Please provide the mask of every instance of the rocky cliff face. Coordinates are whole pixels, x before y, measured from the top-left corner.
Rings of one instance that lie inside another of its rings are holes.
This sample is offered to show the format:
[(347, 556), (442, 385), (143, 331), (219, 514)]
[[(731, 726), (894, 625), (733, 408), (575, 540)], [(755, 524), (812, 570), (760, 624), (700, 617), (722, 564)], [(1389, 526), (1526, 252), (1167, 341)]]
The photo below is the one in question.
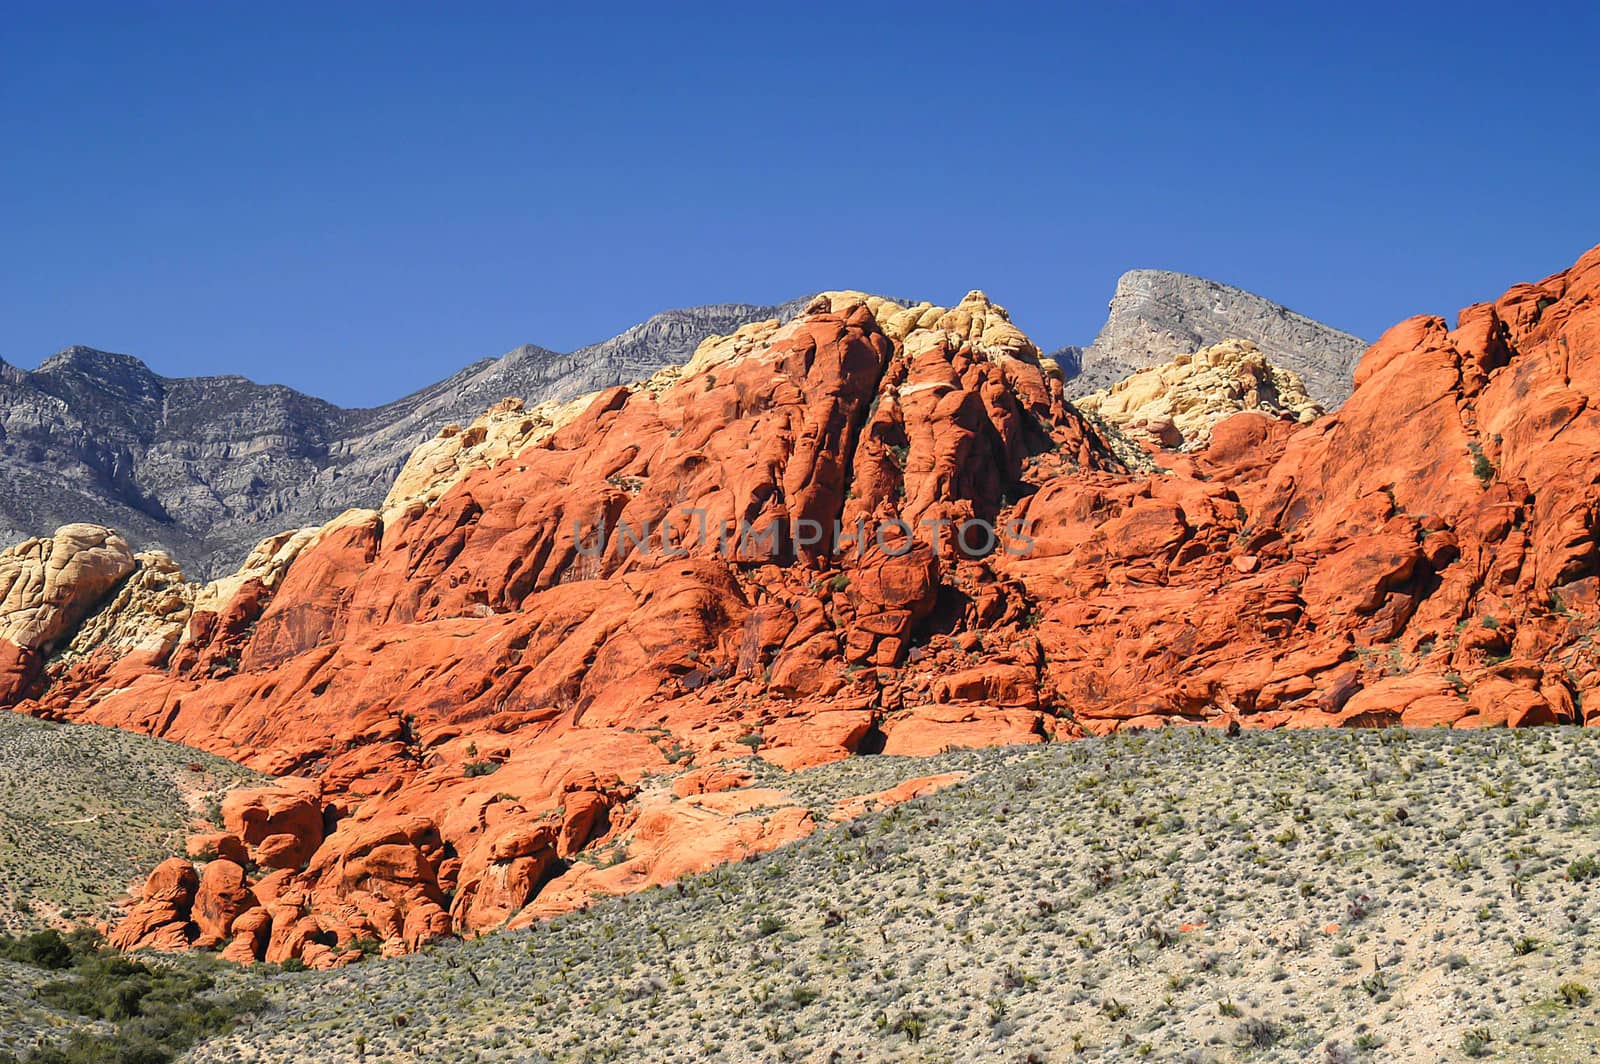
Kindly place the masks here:
[(231, 570), (254, 542), (282, 527), (320, 524), (348, 508), (376, 506), (413, 448), (449, 423), (470, 421), (495, 401), (517, 395), (532, 405), (547, 399), (562, 400), (640, 377), (687, 358), (701, 339), (759, 319), (792, 317), (799, 304), (770, 307), (722, 304), (663, 313), (610, 340), (564, 355), (533, 346), (520, 347), (499, 359), (481, 361), (444, 381), (381, 408), (348, 411), (284, 387), (258, 385), (240, 377), (163, 379), (135, 358), (75, 346), (49, 359), (31, 373), (0, 363), (0, 532), (6, 542), (45, 533), (63, 523), (90, 520), (116, 527), (138, 546), (164, 549), (203, 577)]
[(209, 542), (245, 515), (289, 512), (278, 500), (294, 486), (311, 480), (329, 464), (329, 449), (347, 423), (346, 412), (285, 388), (259, 386), (236, 376), (167, 381), (135, 359), (79, 347), (54, 355), (33, 372), (0, 367), (0, 524), (27, 536), (86, 518), (117, 527), (138, 544), (161, 544), (189, 558), (205, 556)]
[[(140, 549), (162, 549), (202, 578), (229, 572), (257, 540), (283, 527), (319, 525), (349, 508), (376, 507), (412, 450), (450, 423), (466, 424), (495, 402), (517, 396), (531, 409), (649, 376), (666, 365), (683, 362), (702, 339), (762, 320), (789, 321), (808, 301), (771, 306), (719, 304), (663, 313), (604, 342), (564, 355), (528, 344), (380, 408), (348, 411), (287, 388), (259, 385), (240, 377), (163, 379), (134, 357), (72, 347), (28, 373), (0, 362), (0, 542), (41, 535), (66, 522), (93, 521), (115, 527)], [(1313, 395), (1330, 406), (1342, 399), (1360, 342), (1245, 292), (1178, 274), (1135, 270), (1120, 281), (1107, 324), (1092, 348), (1066, 348), (1055, 355), (1073, 396), (1110, 384), (1132, 371), (1229, 337), (1253, 341), (1274, 363), (1299, 371)]]
[(1251, 411), (1306, 424), (1324, 412), (1309, 395), (1297, 374), (1273, 365), (1255, 345), (1246, 341), (1230, 340), (1175, 357), (1172, 361), (1135, 372), (1109, 388), (1074, 399), (1076, 408), (1126, 433), (1163, 447), (1193, 450), (1209, 442), (1215, 425), (1237, 413)]
[[(506, 406), (419, 449), (383, 506), (265, 541), (235, 577), (180, 590), (105, 537), (73, 530), (8, 562), (35, 586), (51, 588), (50, 639), (17, 624), (0, 698), (34, 714), (115, 725), (179, 740), (294, 780), (229, 802), (218, 831), (160, 869), (115, 940), (124, 945), (219, 945), (233, 958), (348, 964), (368, 937), (399, 953), (441, 934), (521, 922), (769, 847), (812, 831), (818, 813), (751, 779), (751, 756), (784, 770), (872, 752), (909, 755), (1163, 725), (1492, 727), (1592, 720), (1600, 701), (1600, 661), (1588, 637), (1600, 620), (1600, 414), (1600, 248), (1568, 271), (1464, 311), (1454, 328), (1433, 317), (1396, 325), (1361, 361), (1352, 398), (1336, 413), (1304, 424), (1247, 410), (1216, 423), (1203, 450), (1153, 453), (1162, 470), (1132, 472), (1064, 397), (1064, 375), (979, 292), (948, 309), (832, 292), (787, 325), (755, 324), (701, 344), (687, 365), (565, 405)], [(137, 566), (112, 597), (104, 575)], [(848, 541), (814, 536), (837, 521)]]
[[(940, 563), (930, 542), (904, 553), (875, 543), (841, 566), (831, 546), (808, 540), (805, 522), (853, 524), (896, 512), (915, 524), (999, 516), (1029, 454), (1051, 452), (1057, 462), (1111, 468), (1079, 418), (1060, 402), (1060, 378), (1002, 312), (977, 293), (956, 308), (907, 307), (850, 292), (825, 298), (791, 325), (757, 324), (701, 346), (687, 366), (563, 407), (532, 411), (507, 405), (419, 450), (381, 511), (353, 511), (319, 530), (266, 541), (237, 577), (164, 597), (172, 611), (146, 618), (148, 594), (119, 596), (83, 621), (67, 655), (20, 643), (9, 698), (48, 715), (111, 720), (304, 777), (302, 782), (225, 807), (223, 833), (195, 844), (211, 860), (199, 875), (183, 861), (159, 871), (117, 941), (128, 945), (225, 944), (233, 956), (339, 963), (338, 943), (374, 935), (399, 952), (438, 934), (558, 911), (594, 894), (632, 889), (792, 839), (813, 829), (813, 812), (751, 782), (736, 762), (757, 746), (771, 763), (792, 768), (871, 749), (910, 754), (954, 744), (1041, 740), (1037, 645), (1023, 633), (990, 636), (989, 656), (1002, 665), (996, 705), (966, 704), (993, 677), (984, 672), (935, 691), (933, 668), (906, 692), (907, 713), (880, 726), (879, 693), (861, 680), (933, 652), (912, 646), (924, 628), (1014, 618), (1023, 606), (978, 556)], [(682, 543), (663, 528), (692, 500), (712, 528), (736, 521), (761, 543)], [(964, 655), (945, 635), (936, 653), (947, 666)], [(77, 615), (105, 594), (86, 582)]]
[(1108, 388), (1134, 371), (1162, 364), (1230, 338), (1251, 342), (1274, 364), (1297, 373), (1314, 400), (1332, 410), (1350, 395), (1354, 366), (1367, 346), (1365, 341), (1322, 324), (1252, 293), (1194, 276), (1162, 270), (1132, 270), (1120, 277), (1109, 307), (1107, 322), (1089, 348), (1066, 348), (1054, 355), (1071, 376), (1074, 366), (1082, 366), (1067, 388), (1071, 397)]

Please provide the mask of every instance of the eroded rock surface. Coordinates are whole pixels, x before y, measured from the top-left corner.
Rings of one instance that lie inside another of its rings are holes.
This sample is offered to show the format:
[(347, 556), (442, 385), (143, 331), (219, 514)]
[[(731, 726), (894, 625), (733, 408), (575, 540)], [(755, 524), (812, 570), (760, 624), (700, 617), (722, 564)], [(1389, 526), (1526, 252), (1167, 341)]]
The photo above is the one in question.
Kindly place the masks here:
[[(451, 445), (437, 443), (440, 429), (455, 424), (469, 440), (484, 409), (513, 396), (536, 424), (598, 388), (622, 385), (688, 361), (703, 340), (749, 327), (738, 343), (757, 342), (805, 309), (808, 297), (773, 306), (717, 304), (660, 313), (608, 340), (563, 355), (531, 344), (473, 364), (442, 381), (377, 408), (348, 410), (285, 387), (257, 384), (241, 377), (165, 378), (131, 356), (72, 346), (28, 372), (0, 361), (0, 543), (41, 535), (67, 522), (91, 521), (116, 528), (138, 551), (162, 551), (198, 578), (225, 577), (257, 541), (289, 526), (317, 526), (351, 508), (378, 509), (414, 447), (432, 445), (434, 462), (448, 461)], [(1349, 372), (1361, 342), (1237, 289), (1163, 271), (1134, 271), (1120, 282), (1106, 325), (1093, 347), (1062, 349), (1060, 368), (1070, 379), (1083, 361), (1084, 375), (1068, 382), (1068, 394), (1082, 394), (1130, 372), (1230, 336), (1254, 340), (1274, 362), (1300, 371), (1319, 400), (1334, 404), (1349, 391)], [(891, 335), (934, 307), (897, 304), (900, 320), (881, 322)], [(1018, 343), (1032, 344), (1005, 321)]]
[(1272, 364), (1296, 372), (1315, 401), (1329, 409), (1336, 408), (1351, 394), (1353, 369), (1367, 346), (1366, 341), (1323, 324), (1253, 293), (1203, 278), (1170, 271), (1141, 269), (1127, 272), (1119, 280), (1109, 305), (1108, 320), (1089, 348), (1067, 348), (1057, 354), (1071, 373), (1081, 364), (1081, 372), (1069, 382), (1068, 395), (1077, 396), (1107, 388), (1136, 371), (1159, 365), (1230, 338), (1252, 342)]
[(0, 542), (43, 534), (65, 523), (89, 520), (119, 528), (138, 550), (162, 550), (200, 577), (223, 575), (263, 536), (292, 525), (318, 525), (351, 507), (376, 508), (412, 449), (450, 423), (468, 423), (490, 405), (513, 395), (535, 405), (558, 404), (599, 388), (631, 381), (687, 357), (702, 338), (754, 321), (792, 318), (806, 300), (775, 306), (719, 304), (661, 313), (609, 340), (566, 354), (527, 344), (497, 359), (482, 359), (442, 381), (380, 407), (349, 410), (282, 386), (261, 385), (237, 376), (166, 379), (132, 356), (71, 346), (28, 372), (0, 361)]
[[(1588, 638), (1600, 616), (1596, 519), (1600, 426), (1588, 400), (1600, 387), (1600, 249), (1566, 272), (1464, 311), (1455, 327), (1427, 317), (1399, 324), (1363, 357), (1354, 394), (1337, 413), (1306, 423), (1244, 410), (1215, 423), (1205, 447), (1161, 455), (1162, 470), (1131, 472), (1064, 397), (1063, 374), (980, 292), (949, 308), (911, 307), (855, 293), (825, 293), (792, 322), (754, 325), (702, 344), (688, 364), (551, 414), (506, 406), (422, 449), (388, 503), (266, 541), (236, 577), (166, 596), (161, 572), (140, 568), (109, 601), (130, 616), (86, 615), (95, 646), (140, 648), (52, 659), (21, 710), (162, 734), (292, 780), (233, 800), (193, 851), (211, 858), (199, 872), (164, 866), (118, 940), (133, 944), (215, 943), (232, 958), (347, 964), (363, 941), (398, 954), (438, 936), (526, 921), (781, 844), (814, 830), (813, 811), (740, 769), (753, 754), (786, 769), (869, 753), (908, 754), (1172, 724), (1260, 727), (1415, 725), (1477, 727), (1583, 721), (1600, 700), (1600, 667)], [(981, 521), (1000, 532), (994, 542), (962, 535)], [(811, 536), (838, 521), (850, 543)]]
[(1177, 355), (1168, 363), (1135, 372), (1111, 387), (1074, 399), (1074, 405), (1137, 438), (1167, 448), (1192, 450), (1209, 442), (1214, 425), (1234, 414), (1249, 411), (1305, 423), (1322, 414), (1322, 408), (1308, 395), (1297, 373), (1272, 365), (1258, 348), (1248, 341), (1228, 340), (1194, 352)]
[(29, 539), (0, 553), (0, 703), (13, 702), (28, 692), (38, 679), (45, 660), (135, 567), (134, 555), (125, 540), (105, 527), (77, 524), (62, 527), (52, 537)]

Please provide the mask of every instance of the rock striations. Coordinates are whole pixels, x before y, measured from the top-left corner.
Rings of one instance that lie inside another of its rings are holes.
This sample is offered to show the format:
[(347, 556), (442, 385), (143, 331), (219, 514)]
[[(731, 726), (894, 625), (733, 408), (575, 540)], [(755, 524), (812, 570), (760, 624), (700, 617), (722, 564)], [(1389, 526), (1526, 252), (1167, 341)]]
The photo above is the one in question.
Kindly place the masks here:
[[(1161, 470), (1132, 471), (1064, 396), (1065, 375), (980, 292), (947, 309), (829, 292), (789, 323), (752, 324), (701, 344), (686, 365), (567, 404), (504, 405), (418, 449), (383, 505), (263, 541), (237, 575), (197, 587), (102, 531), (72, 528), (7, 555), (4, 701), (35, 715), (114, 725), (185, 742), (284, 778), (278, 786), (233, 795), (209, 834), (156, 870), (114, 941), (125, 946), (217, 946), (233, 959), (347, 964), (372, 943), (399, 954), (436, 937), (532, 920), (778, 845), (865, 804), (818, 811), (753, 778), (752, 756), (783, 770), (871, 753), (911, 755), (1165, 725), (1490, 727), (1588, 721), (1600, 702), (1600, 661), (1590, 639), (1600, 611), (1600, 257), (1598, 248), (1567, 271), (1463, 311), (1456, 325), (1420, 317), (1393, 327), (1361, 360), (1352, 397), (1335, 413), (1307, 422), (1244, 408), (1214, 423), (1204, 447), (1153, 451)], [(814, 534), (838, 523), (846, 541)]]

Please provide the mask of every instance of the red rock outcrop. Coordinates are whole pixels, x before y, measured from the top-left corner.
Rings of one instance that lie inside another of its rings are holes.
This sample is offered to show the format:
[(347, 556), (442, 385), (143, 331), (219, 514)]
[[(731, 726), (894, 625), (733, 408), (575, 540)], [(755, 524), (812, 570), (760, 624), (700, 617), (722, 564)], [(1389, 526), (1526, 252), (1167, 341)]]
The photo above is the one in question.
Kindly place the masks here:
[(1593, 620), (1596, 591), (1595, 516), (1600, 422), (1588, 402), (1600, 386), (1599, 250), (1568, 271), (1463, 312), (1454, 330), (1436, 318), (1416, 318), (1392, 329), (1364, 356), (1352, 400), (1335, 415), (1300, 429), (1263, 425), (1245, 413), (1219, 425), (1211, 450), (1170, 462), (1173, 475), (1140, 483), (1105, 477), (1071, 477), (1046, 486), (1022, 504), (1030, 526), (1046, 530), (1034, 555), (1005, 564), (1041, 606), (1038, 636), (1047, 649), (1047, 679), (1087, 730), (1165, 721), (1231, 719), (1263, 725), (1570, 723), (1600, 677), (1583, 631)]
[(812, 813), (778, 789), (756, 788), (737, 761), (755, 755), (787, 770), (862, 753), (925, 755), (953, 747), (1028, 742), (1170, 723), (1259, 726), (1506, 725), (1578, 721), (1600, 687), (1600, 667), (1586, 639), (1600, 613), (1596, 523), (1600, 428), (1588, 399), (1600, 390), (1600, 250), (1566, 272), (1464, 312), (1456, 328), (1419, 318), (1393, 328), (1362, 360), (1355, 393), (1338, 413), (1302, 426), (1246, 412), (1216, 423), (1204, 450), (1152, 453), (1159, 473), (1130, 472), (1062, 396), (1060, 375), (981, 293), (948, 310), (835, 293), (787, 326), (765, 323), (703, 346), (689, 365), (536, 418), (509, 404), (483, 424), (423, 450), (383, 509), (268, 540), (236, 578), (187, 593), (179, 638), (142, 641), (139, 656), (90, 652), (42, 673), (27, 712), (133, 728), (204, 748), (294, 781), (231, 798), (197, 855), (217, 855), (197, 877), (166, 866), (117, 936), (122, 944), (226, 943), (227, 957), (342, 965), (371, 945), (399, 954), (435, 937), (533, 919), (778, 845), (813, 831)]
[(189, 921), (199, 885), (199, 877), (193, 865), (183, 858), (175, 857), (162, 862), (150, 875), (143, 886), (140, 899), (107, 939), (111, 946), (122, 949), (152, 948), (166, 950), (186, 949), (193, 941), (192, 926)]

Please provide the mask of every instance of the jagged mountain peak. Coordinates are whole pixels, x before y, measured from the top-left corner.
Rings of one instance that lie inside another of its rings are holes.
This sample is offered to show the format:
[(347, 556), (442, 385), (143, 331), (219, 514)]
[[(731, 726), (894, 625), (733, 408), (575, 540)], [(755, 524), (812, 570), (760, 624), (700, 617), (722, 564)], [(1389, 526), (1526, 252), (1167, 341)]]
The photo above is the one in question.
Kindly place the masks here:
[[(167, 548), (194, 574), (209, 576), (231, 569), (264, 534), (286, 526), (319, 524), (348, 509), (377, 507), (412, 451), (448, 424), (468, 424), (503, 398), (519, 397), (530, 405), (564, 403), (604, 388), (649, 378), (667, 366), (688, 363), (702, 342), (762, 321), (791, 322), (817, 299), (810, 294), (781, 304), (717, 303), (663, 311), (607, 339), (566, 354), (526, 343), (497, 358), (477, 360), (444, 380), (378, 407), (350, 411), (281, 385), (262, 385), (238, 376), (167, 378), (134, 357), (78, 345), (53, 355), (32, 372), (5, 368), (0, 377), (0, 539), (21, 539), (81, 520), (115, 525), (137, 546)], [(1106, 327), (1094, 347), (1055, 353), (1072, 394), (1112, 383), (1134, 369), (1234, 336), (1255, 343), (1276, 363), (1297, 371), (1322, 403), (1334, 406), (1362, 343), (1237, 289), (1170, 271), (1135, 270), (1121, 278)], [(869, 297), (895, 307), (891, 332), (949, 313), (949, 326), (992, 333), (983, 344), (1029, 346), (1002, 309), (976, 290), (945, 311), (924, 302)], [(1338, 352), (1327, 367), (1320, 362), (1328, 349)]]
[(1326, 325), (1260, 295), (1213, 280), (1171, 270), (1140, 268), (1122, 274), (1109, 303), (1106, 323), (1091, 345), (1057, 353), (1065, 371), (1070, 363), (1081, 365), (1081, 372), (1068, 388), (1076, 396), (1107, 387), (1130, 374), (1230, 339), (1248, 341), (1260, 349), (1270, 361), (1300, 375), (1312, 397), (1329, 409), (1337, 408), (1350, 394), (1353, 368), (1368, 345), (1363, 339)]
[(498, 358), (480, 359), (444, 380), (378, 407), (350, 411), (282, 385), (264, 385), (237, 375), (167, 378), (136, 357), (76, 344), (45, 359), (36, 370), (0, 369), (0, 541), (16, 541), (82, 520), (116, 526), (138, 547), (166, 548), (193, 574), (206, 576), (230, 570), (263, 535), (282, 527), (320, 524), (349, 508), (376, 506), (412, 450), (447, 423), (468, 423), (501, 398), (566, 399), (649, 375), (667, 364), (686, 361), (704, 337), (731, 332), (751, 321), (798, 314), (797, 302), (775, 306), (723, 304), (675, 309), (645, 320), (618, 336), (567, 354), (523, 343)]
[(41, 361), (34, 373), (43, 374), (73, 373), (86, 376), (115, 377), (159, 380), (160, 376), (143, 361), (135, 356), (105, 351), (84, 345), (71, 345)]

